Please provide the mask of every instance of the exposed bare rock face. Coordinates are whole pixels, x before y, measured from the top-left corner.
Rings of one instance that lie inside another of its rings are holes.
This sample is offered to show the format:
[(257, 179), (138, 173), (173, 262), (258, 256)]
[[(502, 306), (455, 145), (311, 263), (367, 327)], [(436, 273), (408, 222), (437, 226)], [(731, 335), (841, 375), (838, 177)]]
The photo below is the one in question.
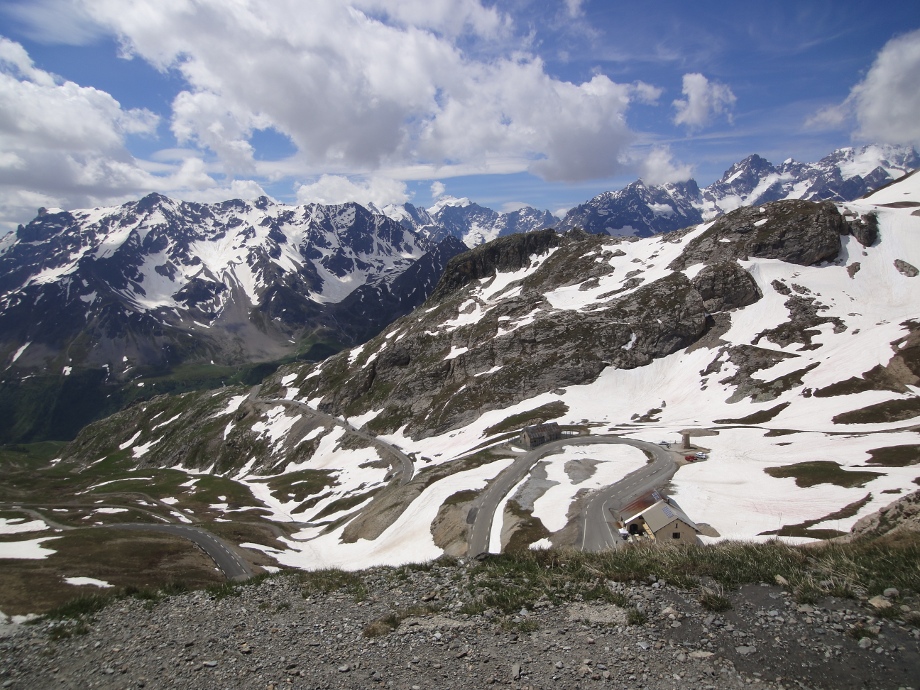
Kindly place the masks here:
[(517, 270), (528, 264), (531, 256), (543, 253), (550, 248), (558, 246), (562, 240), (552, 228), (523, 234), (504, 237), (480, 246), (470, 251), (455, 257), (450, 261), (442, 279), (438, 284), (432, 297), (434, 301), (442, 299), (451, 293), (475, 280), (492, 276), (497, 271), (512, 271)]
[(879, 237), (878, 218), (876, 213), (869, 213), (864, 215), (857, 219), (848, 222), (850, 234), (865, 247), (873, 246)]
[[(408, 324), (394, 324), (389, 333), (368, 342), (367, 357), (360, 353), (351, 362), (343, 356), (327, 361), (318, 376), (310, 378), (311, 396), (323, 395), (322, 409), (335, 414), (352, 414), (384, 408), (371, 424), (378, 431), (393, 431), (408, 422), (407, 432), (418, 438), (462, 426), (489, 409), (499, 409), (543, 392), (593, 382), (606, 367), (633, 369), (695, 343), (711, 326), (710, 313), (749, 305), (762, 297), (754, 280), (735, 260), (726, 260), (701, 271), (692, 282), (682, 271), (671, 272), (647, 283), (638, 267), (625, 273), (621, 288), (599, 295), (591, 309), (553, 309), (546, 296), (550, 291), (577, 286), (579, 293), (596, 289), (599, 278), (613, 271), (608, 257), (624, 256), (619, 241), (574, 231), (561, 236), (549, 230), (502, 238), (451, 260), (432, 297)], [(476, 290), (490, 290), (496, 275), (517, 271), (542, 261), (539, 268), (495, 293), (508, 296), (485, 308)]]
[(857, 521), (851, 530), (850, 538), (878, 537), (910, 532), (920, 532), (920, 490), (902, 497), (880, 510)]
[(735, 261), (726, 261), (706, 266), (692, 281), (693, 286), (703, 299), (705, 308), (712, 313), (734, 308), (744, 307), (754, 303), (761, 298), (762, 294), (753, 277)]
[(920, 273), (916, 267), (909, 263), (900, 259), (894, 259), (894, 267), (903, 275), (910, 278), (915, 277)]
[(738, 259), (745, 260), (751, 257), (777, 259), (799, 265), (810, 265), (835, 259), (841, 248), (840, 235), (849, 233), (849, 226), (832, 202), (819, 203), (797, 200), (784, 200), (757, 206), (741, 208), (717, 219), (707, 231), (690, 241), (682, 255), (670, 265), (673, 270), (680, 270), (699, 263), (710, 264)]

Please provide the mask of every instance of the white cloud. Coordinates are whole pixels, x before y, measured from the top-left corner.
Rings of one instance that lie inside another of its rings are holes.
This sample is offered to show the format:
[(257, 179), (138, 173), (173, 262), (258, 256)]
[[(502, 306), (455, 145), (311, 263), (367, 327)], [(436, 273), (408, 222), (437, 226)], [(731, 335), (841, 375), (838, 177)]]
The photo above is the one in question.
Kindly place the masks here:
[(33, 40), (42, 43), (73, 45), (87, 45), (99, 39), (102, 34), (101, 29), (78, 4), (68, 0), (26, 0), (18, 2), (8, 2), (0, 11), (21, 24), (24, 34)]
[(656, 185), (689, 180), (692, 176), (693, 170), (691, 165), (676, 164), (669, 149), (665, 147), (657, 147), (652, 149), (650, 153), (638, 162), (638, 166), (642, 180), (649, 185)]
[(638, 81), (633, 84), (633, 92), (636, 101), (645, 104), (652, 105), (656, 105), (663, 92), (663, 89), (646, 83), (641, 81)]
[[(222, 0), (199, 0), (195, 3), (137, 0), (127, 7), (117, 0), (82, 0), (89, 13), (119, 36), (127, 53), (181, 74), (188, 86), (173, 103), (172, 129), (180, 141), (214, 152), (231, 173), (249, 172), (252, 168), (251, 132), (271, 127), (294, 142), (304, 172), (354, 174), (403, 168), (416, 164), (456, 167), (474, 163), (480, 173), (514, 170), (530, 170), (552, 180), (577, 180), (608, 176), (623, 170), (619, 159), (633, 138), (625, 119), (631, 97), (646, 103), (657, 97), (656, 87), (620, 85), (601, 75), (578, 85), (549, 76), (538, 58), (519, 51), (519, 42), (501, 39), (512, 29), (508, 16), (475, 0), (413, 0), (404, 4), (371, 0), (312, 0), (309, 13), (295, 0), (227, 4)], [(455, 38), (459, 31), (496, 39), (485, 60), (459, 50)]]
[(353, 201), (364, 205), (372, 204), (380, 208), (389, 204), (402, 204), (409, 200), (405, 183), (388, 178), (375, 176), (358, 180), (338, 175), (323, 175), (314, 183), (300, 185), (296, 191), (297, 203), (341, 204)]
[(859, 126), (856, 135), (865, 140), (889, 143), (920, 143), (920, 29), (889, 40), (879, 53), (864, 80), (854, 87), (850, 96)]
[(684, 125), (691, 129), (701, 128), (709, 124), (715, 116), (724, 114), (730, 123), (732, 119), (731, 111), (736, 101), (736, 97), (728, 86), (719, 82), (710, 82), (704, 75), (697, 73), (688, 73), (683, 76), (682, 94), (687, 98), (673, 101), (673, 105), (677, 111), (673, 120), (675, 124)]
[(125, 147), (126, 137), (133, 134), (153, 135), (157, 126), (157, 117), (148, 111), (137, 109), (126, 110), (107, 93), (60, 79), (36, 67), (22, 45), (0, 37), (0, 152), (0, 222), (10, 224), (34, 212), (35, 201), (40, 200), (42, 205), (57, 205), (132, 194), (149, 188), (149, 175), (139, 168)]
[(427, 28), (450, 35), (457, 35), (467, 31), (479, 35), (489, 37), (498, 35), (509, 28), (511, 21), (509, 17), (501, 13), (494, 7), (486, 7), (476, 0), (401, 0), (397, 3), (390, 0), (353, 0), (354, 6), (372, 14), (380, 14), (403, 25)]
[(446, 186), (442, 182), (438, 181), (434, 181), (431, 185), (430, 190), (433, 201), (445, 195), (446, 190)]
[(127, 150), (127, 137), (134, 135), (153, 136), (157, 130), (158, 116), (144, 109), (125, 109), (109, 93), (61, 79), (36, 67), (21, 44), (0, 37), (0, 229), (11, 229), (33, 217), (38, 207), (84, 208), (122, 203), (154, 190), (188, 200), (215, 201), (232, 197), (252, 198), (265, 193), (255, 181), (226, 178), (203, 161), (200, 151), (185, 150), (164, 153), (155, 161), (138, 161)]
[(867, 141), (897, 144), (920, 144), (920, 33), (919, 29), (889, 40), (879, 52), (864, 79), (855, 85), (844, 102), (824, 107), (806, 120), (805, 127), (821, 129), (839, 129), (854, 127), (854, 137)]
[(573, 17), (577, 17), (581, 15), (582, 11), (582, 6), (585, 0), (565, 0), (565, 3), (569, 16)]

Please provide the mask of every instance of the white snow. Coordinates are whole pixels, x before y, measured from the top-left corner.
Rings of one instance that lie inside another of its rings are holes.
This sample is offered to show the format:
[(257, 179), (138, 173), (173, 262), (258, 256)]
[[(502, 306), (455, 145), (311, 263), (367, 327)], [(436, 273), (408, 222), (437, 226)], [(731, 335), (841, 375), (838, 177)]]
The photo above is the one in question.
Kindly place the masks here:
[(12, 534), (46, 530), (50, 528), (43, 520), (33, 520), (26, 522), (24, 518), (4, 518), (0, 517), (0, 534)]
[[(639, 469), (647, 463), (647, 458), (639, 449), (626, 445), (611, 445), (600, 444), (567, 448), (563, 452), (544, 457), (541, 461), (546, 464), (547, 479), (558, 483), (535, 501), (533, 515), (541, 520), (546, 528), (552, 532), (562, 529), (566, 525), (569, 507), (577, 492), (586, 489), (595, 489), (617, 482), (631, 472)], [(574, 484), (565, 470), (566, 463), (573, 461), (586, 461), (597, 460), (595, 472), (587, 480)]]
[(444, 360), (449, 360), (454, 359), (460, 355), (465, 353), (469, 351), (469, 347), (463, 347), (453, 346), (449, 354), (444, 357)]
[(19, 358), (31, 344), (31, 341), (26, 343), (16, 350), (11, 360), (11, 363), (15, 363)]
[(101, 588), (111, 588), (113, 585), (105, 581), (89, 577), (64, 577), (65, 583), (76, 586), (93, 586)]
[(256, 544), (242, 544), (244, 548), (259, 549), (270, 555), (283, 565), (311, 570), (332, 567), (354, 570), (377, 565), (395, 565), (434, 559), (441, 555), (441, 549), (434, 544), (430, 524), (443, 502), (451, 495), (462, 490), (478, 490), (509, 464), (511, 460), (500, 460), (474, 469), (454, 474), (427, 487), (417, 499), (407, 507), (400, 517), (374, 541), (363, 540), (350, 544), (340, 543), (340, 539), (344, 526), (329, 534), (304, 542), (281, 538), (289, 547), (283, 551)]
[(376, 410), (371, 410), (364, 414), (351, 417), (347, 420), (354, 428), (359, 429), (366, 425), (370, 421), (377, 417), (383, 410), (383, 408)]
[(158, 438), (150, 441), (147, 443), (137, 446), (132, 449), (133, 458), (138, 459), (147, 453), (151, 448), (162, 440)]
[(226, 407), (221, 411), (215, 413), (214, 417), (222, 416), (236, 412), (241, 404), (248, 398), (248, 394), (245, 394), (237, 396), (232, 396), (229, 400)]
[(33, 559), (44, 559), (56, 552), (52, 549), (42, 546), (42, 544), (48, 541), (61, 538), (56, 536), (53, 536), (24, 541), (0, 541), (0, 559), (16, 559), (20, 560)]
[(158, 429), (168, 425), (180, 418), (183, 414), (181, 412), (173, 417), (153, 427), (150, 431), (155, 431)]
[(107, 481), (92, 485), (85, 491), (78, 493), (86, 493), (100, 487), (110, 485), (114, 483), (126, 481), (149, 481), (154, 478), (151, 476), (141, 476), (137, 477), (128, 477)]
[(129, 509), (125, 508), (105, 507), (94, 509), (93, 514), (116, 514), (129, 512)]
[(295, 372), (290, 374), (286, 375), (281, 379), (280, 384), (285, 387), (289, 387), (297, 378), (299, 375), (299, 373)]
[(298, 413), (290, 414), (289, 406), (283, 405), (277, 405), (264, 412), (265, 421), (256, 422), (251, 428), (253, 433), (267, 436), (272, 447), (272, 452), (276, 453), (280, 450), (291, 428), (301, 419), (302, 415)]
[(134, 445), (134, 444), (140, 436), (143, 430), (138, 430), (129, 440), (119, 445), (119, 450), (125, 450), (130, 447)]

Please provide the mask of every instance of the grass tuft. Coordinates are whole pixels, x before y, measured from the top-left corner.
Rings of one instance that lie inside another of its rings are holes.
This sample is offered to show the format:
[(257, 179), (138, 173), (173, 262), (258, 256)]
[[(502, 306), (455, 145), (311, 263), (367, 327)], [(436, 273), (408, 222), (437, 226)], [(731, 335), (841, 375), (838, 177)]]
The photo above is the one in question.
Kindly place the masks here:
[(713, 588), (703, 587), (699, 593), (698, 600), (702, 607), (707, 610), (713, 612), (723, 612), (732, 608), (731, 602), (725, 595), (724, 590), (720, 587)]
[(367, 596), (367, 588), (360, 574), (336, 569), (322, 569), (318, 570), (300, 573), (298, 577), (301, 584), (303, 597), (309, 596), (315, 593), (327, 594), (339, 590), (344, 590), (352, 596), (356, 602), (365, 600)]

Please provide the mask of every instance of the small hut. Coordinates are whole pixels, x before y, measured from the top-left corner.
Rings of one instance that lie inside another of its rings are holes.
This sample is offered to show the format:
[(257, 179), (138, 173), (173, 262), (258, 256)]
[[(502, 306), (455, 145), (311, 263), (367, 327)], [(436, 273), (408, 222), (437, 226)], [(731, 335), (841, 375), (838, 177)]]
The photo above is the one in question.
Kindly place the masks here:
[(672, 499), (665, 496), (629, 518), (623, 520), (624, 527), (629, 535), (643, 536), (656, 541), (678, 541), (692, 543), (700, 543), (697, 536), (700, 532), (696, 525)]
[(560, 440), (562, 437), (562, 430), (556, 422), (551, 423), (529, 426), (524, 428), (521, 435), (521, 441), (525, 448), (532, 449), (552, 441)]

